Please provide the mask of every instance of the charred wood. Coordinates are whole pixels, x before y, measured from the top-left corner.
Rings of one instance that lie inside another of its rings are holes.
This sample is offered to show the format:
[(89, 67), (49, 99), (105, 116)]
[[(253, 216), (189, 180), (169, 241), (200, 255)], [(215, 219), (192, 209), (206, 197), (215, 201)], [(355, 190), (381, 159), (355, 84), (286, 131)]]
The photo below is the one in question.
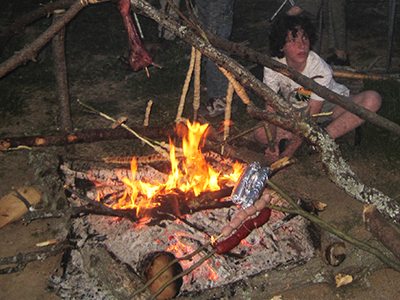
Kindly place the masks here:
[(92, 200), (75, 190), (68, 191), (75, 194), (84, 201), (89, 202), (89, 205), (71, 207), (66, 209), (47, 211), (28, 211), (24, 216), (24, 224), (28, 224), (34, 220), (41, 219), (68, 217), (78, 217), (86, 214), (90, 214), (119, 217), (127, 219), (133, 222), (139, 221), (144, 216), (151, 218), (151, 223), (153, 224), (165, 219), (174, 219), (183, 215), (209, 209), (213, 209), (227, 207), (234, 205), (231, 201), (219, 201), (223, 198), (230, 196), (233, 188), (229, 187), (213, 192), (205, 192), (196, 197), (185, 200), (187, 196), (183, 194), (179, 195), (168, 195), (160, 197), (160, 206), (150, 209), (141, 209), (138, 216), (136, 209), (114, 209), (100, 202)]
[(23, 270), (28, 263), (39, 260), (43, 260), (51, 256), (54, 256), (73, 246), (68, 242), (65, 241), (57, 244), (44, 247), (41, 251), (32, 252), (28, 253), (20, 253), (14, 256), (5, 257), (0, 259), (0, 265), (5, 265), (18, 264), (14, 267), (7, 267), (0, 270), (0, 274), (9, 274), (17, 272)]

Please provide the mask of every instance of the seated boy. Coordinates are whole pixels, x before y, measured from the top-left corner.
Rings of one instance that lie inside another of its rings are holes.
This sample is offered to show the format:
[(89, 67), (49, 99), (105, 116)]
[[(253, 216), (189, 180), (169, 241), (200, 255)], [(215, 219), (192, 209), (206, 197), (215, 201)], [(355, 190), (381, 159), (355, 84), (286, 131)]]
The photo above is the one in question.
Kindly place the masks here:
[[(311, 46), (316, 39), (315, 31), (311, 23), (306, 17), (296, 16), (285, 16), (273, 22), (269, 36), (270, 46), (270, 55), (280, 62), (310, 78), (314, 78), (316, 82), (341, 95), (349, 96), (349, 90), (344, 86), (334, 81), (332, 68), (324, 60), (311, 50)], [(324, 104), (324, 99), (312, 92), (304, 90), (301, 86), (284, 75), (264, 67), (264, 77), (263, 82), (276, 92), (280, 91), (284, 98), (292, 104), (295, 109), (306, 110), (311, 115), (320, 113)], [(325, 128), (329, 135), (335, 139), (349, 132), (364, 123), (362, 119), (340, 107), (332, 104), (332, 122)], [(271, 163), (283, 157), (291, 157), (302, 143), (302, 138), (275, 126), (271, 124), (270, 129), (276, 145), (282, 144), (281, 140), (286, 139), (290, 142), (280, 154), (278, 147), (273, 151), (268, 147), (265, 152), (267, 158)], [(374, 91), (364, 91), (359, 94), (350, 96), (351, 100), (369, 110), (375, 112), (381, 107), (381, 96)], [(264, 128), (259, 128), (255, 133), (255, 139), (266, 145), (268, 141)], [(273, 109), (267, 105), (266, 109), (273, 112)]]

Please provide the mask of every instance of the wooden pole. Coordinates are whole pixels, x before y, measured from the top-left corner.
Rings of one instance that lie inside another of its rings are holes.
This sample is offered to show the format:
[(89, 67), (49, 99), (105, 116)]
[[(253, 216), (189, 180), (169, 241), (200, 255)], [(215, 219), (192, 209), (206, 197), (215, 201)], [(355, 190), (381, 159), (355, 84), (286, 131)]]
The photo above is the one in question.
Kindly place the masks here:
[[(64, 26), (52, 40), (55, 75), (58, 94), (59, 114), (60, 123), (60, 127), (62, 131), (69, 131), (73, 129), (71, 118), (69, 98), (67, 71), (65, 53), (65, 28)], [(66, 10), (60, 9), (54, 11), (53, 18), (53, 24), (57, 23)]]

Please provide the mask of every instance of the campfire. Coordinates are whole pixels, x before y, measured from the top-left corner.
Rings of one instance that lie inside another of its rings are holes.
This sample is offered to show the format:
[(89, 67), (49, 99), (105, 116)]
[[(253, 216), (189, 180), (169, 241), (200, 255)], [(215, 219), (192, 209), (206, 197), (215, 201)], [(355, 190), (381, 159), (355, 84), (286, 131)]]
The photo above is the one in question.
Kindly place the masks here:
[[(168, 161), (168, 172), (162, 172), (149, 164), (143, 164), (141, 158), (133, 158), (128, 168), (105, 169), (104, 164), (99, 168), (84, 169), (78, 164), (66, 162), (61, 168), (65, 176), (65, 183), (75, 189), (83, 189), (87, 197), (117, 211), (133, 211), (135, 217), (131, 219), (90, 214), (74, 219), (72, 230), (77, 237), (76, 241), (79, 249), (72, 251), (65, 275), (61, 278), (52, 278), (53, 286), (63, 295), (68, 298), (73, 289), (75, 297), (80, 290), (82, 295), (98, 297), (99, 285), (104, 290), (107, 283), (93, 280), (84, 265), (90, 258), (85, 255), (101, 245), (120, 262), (127, 265), (145, 281), (154, 274), (148, 269), (160, 255), (165, 259), (183, 258), (193, 253), (196, 254), (175, 264), (178, 272), (187, 270), (201, 261), (201, 264), (182, 278), (175, 293), (184, 293), (204, 290), (228, 284), (276, 267), (280, 265), (307, 260), (315, 254), (306, 230), (307, 221), (300, 217), (291, 217), (286, 221), (284, 213), (272, 210), (269, 223), (253, 231), (236, 247), (225, 254), (210, 255), (210, 248), (195, 252), (200, 247), (221, 234), (221, 230), (239, 213), (241, 208), (229, 199), (233, 188), (248, 164), (239, 162), (212, 152), (202, 152), (201, 147), (205, 140), (207, 125), (188, 122), (185, 127), (178, 128), (178, 132), (182, 139), (182, 148), (177, 148), (171, 140)], [(71, 195), (70, 200), (73, 205), (84, 205), (85, 199)], [(286, 202), (281, 199), (273, 198), (277, 205), (286, 206)], [(209, 257), (202, 263), (202, 258)]]

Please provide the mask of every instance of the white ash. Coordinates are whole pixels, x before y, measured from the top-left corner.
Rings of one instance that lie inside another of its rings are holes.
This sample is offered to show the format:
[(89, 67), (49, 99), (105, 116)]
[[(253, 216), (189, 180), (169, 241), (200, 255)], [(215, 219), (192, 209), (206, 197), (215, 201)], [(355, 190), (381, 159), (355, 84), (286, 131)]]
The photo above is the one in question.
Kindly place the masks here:
[[(95, 236), (98, 244), (106, 247), (108, 251), (117, 257), (120, 261), (129, 265), (139, 274), (141, 273), (140, 266), (144, 257), (153, 252), (162, 251), (170, 251), (177, 257), (185, 256), (209, 241), (211, 236), (218, 236), (221, 230), (237, 212), (237, 207), (207, 210), (184, 216), (186, 222), (179, 220), (164, 220), (155, 226), (139, 225), (126, 220), (110, 217), (91, 215), (75, 220), (73, 232), (80, 235), (77, 242), (80, 247), (84, 245), (88, 236)], [(280, 265), (296, 263), (301, 263), (308, 260), (314, 256), (314, 250), (309, 239), (306, 228), (308, 222), (300, 217), (295, 217), (283, 226), (275, 230), (272, 236), (270, 227), (265, 225), (255, 230), (245, 239), (246, 243), (242, 243), (226, 255), (214, 255), (206, 262), (183, 278), (182, 292), (194, 292), (226, 285), (275, 268)], [(184, 271), (213, 249), (211, 247), (195, 256), (191, 261), (180, 261)], [(284, 217), (282, 213), (273, 210), (269, 224), (273, 224)], [(186, 223), (190, 223), (195, 226), (190, 226)]]

